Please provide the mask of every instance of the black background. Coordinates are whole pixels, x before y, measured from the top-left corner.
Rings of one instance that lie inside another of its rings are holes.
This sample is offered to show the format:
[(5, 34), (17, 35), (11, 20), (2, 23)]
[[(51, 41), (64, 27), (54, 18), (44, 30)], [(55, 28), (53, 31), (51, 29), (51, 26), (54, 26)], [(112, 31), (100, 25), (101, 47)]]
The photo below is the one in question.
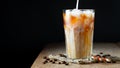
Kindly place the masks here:
[[(4, 68), (8, 67), (17, 68), (30, 68), (30, 67), (37, 56), (44, 46), (45, 45), (50, 43), (59, 42), (64, 42), (64, 34), (63, 25), (62, 10), (71, 8), (69, 9), (75, 8), (76, 0), (31, 0), (10, 0), (2, 2), (1, 10), (2, 20), (0, 27), (1, 28), (0, 35), (0, 48), (1, 56), (3, 61), (0, 61), (4, 64)], [(120, 23), (119, 19), (120, 17), (119, 4), (118, 0), (80, 0), (79, 9), (88, 8), (95, 9), (95, 23), (94, 38), (94, 42), (119, 42), (120, 40)]]

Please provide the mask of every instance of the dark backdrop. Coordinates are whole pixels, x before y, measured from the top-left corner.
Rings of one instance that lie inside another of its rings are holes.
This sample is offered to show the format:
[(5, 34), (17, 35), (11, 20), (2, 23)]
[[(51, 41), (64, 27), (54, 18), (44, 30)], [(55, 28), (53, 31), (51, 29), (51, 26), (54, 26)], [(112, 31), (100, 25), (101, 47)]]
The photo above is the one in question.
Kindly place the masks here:
[[(45, 45), (49, 43), (60, 42), (64, 42), (64, 34), (63, 25), (62, 10), (65, 9), (71, 8), (75, 8), (76, 0), (32, 0), (9, 0), (7, 1), (1, 2), (2, 4), (2, 13), (1, 11), (2, 19), (1, 25), (0, 40), (0, 46), (3, 60), (2, 64), (8, 64), (4, 66), (9, 66), (9, 65), (16, 68), (29, 68), (37, 56), (44, 46)], [(84, 8), (88, 8), (95, 9), (95, 25), (94, 38), (94, 42), (119, 42), (120, 40), (120, 23), (119, 18), (120, 14), (118, 8), (119, 10), (119, 2), (116, 0), (117, 1), (111, 0), (80, 0), (79, 8), (81, 9)]]

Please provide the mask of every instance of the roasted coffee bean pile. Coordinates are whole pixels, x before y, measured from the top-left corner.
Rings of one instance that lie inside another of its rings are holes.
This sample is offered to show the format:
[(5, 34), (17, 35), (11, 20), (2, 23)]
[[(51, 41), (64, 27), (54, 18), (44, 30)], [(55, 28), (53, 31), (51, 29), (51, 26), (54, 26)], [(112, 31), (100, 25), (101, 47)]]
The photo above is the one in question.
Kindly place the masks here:
[(112, 58), (114, 57), (109, 54), (103, 54), (101, 51), (100, 54), (94, 55), (92, 55), (91, 60), (92, 58), (92, 63), (117, 63), (115, 62), (117, 61)]
[(73, 63), (76, 64), (85, 64), (98, 63), (116, 63), (116, 60), (114, 58), (116, 57), (114, 57), (109, 54), (103, 54), (101, 51), (100, 53), (96, 55), (92, 55), (91, 58), (87, 59), (72, 59), (66, 58), (68, 57), (64, 54), (53, 55), (45, 56), (42, 58), (45, 59), (43, 63), (44, 64), (48, 63), (57, 64), (61, 64), (68, 65)]
[[(61, 61), (55, 58), (50, 58), (46, 56), (45, 56), (42, 58), (46, 60), (42, 63), (45, 64), (49, 62), (53, 64), (62, 64), (69, 65), (69, 63), (65, 61)], [(67, 57), (63, 54), (59, 54), (60, 57), (65, 57), (65, 58)], [(51, 54), (50, 56), (52, 56)]]

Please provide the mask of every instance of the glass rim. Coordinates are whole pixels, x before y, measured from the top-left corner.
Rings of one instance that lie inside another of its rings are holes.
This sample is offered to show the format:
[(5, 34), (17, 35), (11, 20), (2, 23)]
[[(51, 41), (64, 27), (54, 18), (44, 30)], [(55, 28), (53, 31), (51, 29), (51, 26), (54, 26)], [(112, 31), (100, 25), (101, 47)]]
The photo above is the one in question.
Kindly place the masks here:
[[(95, 12), (95, 9), (77, 9), (83, 11), (89, 10), (93, 12)], [(74, 9), (68, 9), (70, 8), (66, 9), (63, 9), (63, 12), (67, 10), (73, 11), (72, 10)]]

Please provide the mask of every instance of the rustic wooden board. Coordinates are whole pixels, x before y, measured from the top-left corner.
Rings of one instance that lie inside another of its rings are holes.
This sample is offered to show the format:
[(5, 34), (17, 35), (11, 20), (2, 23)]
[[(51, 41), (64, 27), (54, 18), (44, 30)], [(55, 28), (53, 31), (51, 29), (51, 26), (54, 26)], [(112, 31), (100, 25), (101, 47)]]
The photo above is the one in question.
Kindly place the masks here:
[[(47, 56), (47, 55), (51, 54), (55, 55), (61, 53), (65, 53), (65, 44), (63, 43), (54, 43), (50, 44), (46, 45), (46, 46), (43, 50), (38, 56), (31, 67), (32, 68), (120, 68), (120, 63), (110, 64), (100, 63), (94, 64), (80, 65), (76, 64), (72, 64), (68, 66), (61, 64), (62, 65), (57, 64), (53, 64), (49, 63), (45, 64), (41, 63), (44, 61), (43, 56)], [(108, 53), (112, 55), (120, 57), (120, 47), (118, 47), (118, 45), (114, 43), (94, 43), (93, 48), (93, 53), (95, 54), (101, 52)]]

